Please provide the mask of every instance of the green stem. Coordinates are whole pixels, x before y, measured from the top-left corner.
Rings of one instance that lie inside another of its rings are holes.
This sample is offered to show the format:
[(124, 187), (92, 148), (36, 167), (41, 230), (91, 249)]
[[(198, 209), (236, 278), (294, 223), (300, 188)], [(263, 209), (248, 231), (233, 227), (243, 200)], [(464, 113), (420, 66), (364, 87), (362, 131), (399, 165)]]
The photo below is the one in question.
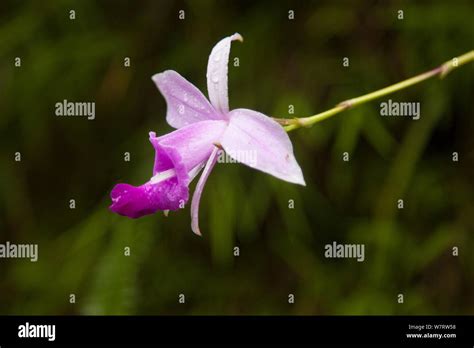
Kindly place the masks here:
[(406, 88), (438, 75), (442, 78), (454, 69), (469, 62), (474, 61), (474, 50), (457, 57), (456, 57), (448, 61), (434, 69), (416, 76), (387, 87), (381, 89), (364, 95), (341, 102), (333, 108), (309, 117), (288, 119), (280, 118), (276, 118), (274, 119), (284, 127), (287, 132), (302, 127), (309, 127), (319, 122), (335, 115), (343, 111), (370, 101)]

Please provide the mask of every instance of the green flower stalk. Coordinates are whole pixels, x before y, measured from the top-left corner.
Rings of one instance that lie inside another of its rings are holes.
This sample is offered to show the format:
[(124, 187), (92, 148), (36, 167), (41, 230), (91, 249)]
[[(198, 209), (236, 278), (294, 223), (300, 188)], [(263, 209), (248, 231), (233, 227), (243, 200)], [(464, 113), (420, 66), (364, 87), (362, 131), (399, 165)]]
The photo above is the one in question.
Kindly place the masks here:
[(283, 118), (274, 118), (278, 123), (282, 125), (287, 132), (302, 127), (309, 127), (317, 123), (333, 116), (341, 112), (381, 97), (412, 86), (435, 76), (443, 78), (451, 71), (467, 63), (474, 61), (474, 50), (454, 58), (448, 61), (434, 69), (390, 86), (381, 89), (361, 96), (343, 101), (334, 107), (328, 110), (308, 117), (287, 119)]

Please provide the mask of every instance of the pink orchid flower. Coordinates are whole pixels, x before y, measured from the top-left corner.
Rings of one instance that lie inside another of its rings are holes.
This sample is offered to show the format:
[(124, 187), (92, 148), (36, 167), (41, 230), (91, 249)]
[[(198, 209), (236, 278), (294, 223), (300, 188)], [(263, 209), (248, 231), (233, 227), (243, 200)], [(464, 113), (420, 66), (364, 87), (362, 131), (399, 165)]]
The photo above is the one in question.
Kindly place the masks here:
[(221, 40), (213, 49), (209, 57), (207, 69), (207, 84), (210, 102), (205, 97), (197, 88), (175, 71), (169, 70), (151, 77), (167, 102), (167, 123), (178, 130), (165, 135), (157, 137), (153, 131), (149, 133), (151, 142), (155, 149), (155, 161), (153, 169), (153, 175), (149, 181), (138, 187), (127, 184), (119, 184), (114, 187), (111, 193), (112, 204), (109, 208), (114, 212), (134, 219), (160, 210), (164, 211), (181, 209), (189, 198), (189, 184), (204, 167), (203, 172), (197, 184), (191, 204), (192, 231), (200, 236), (198, 220), (200, 198), (209, 175), (217, 161), (219, 154), (223, 150), (231, 157), (239, 153), (256, 153), (255, 160), (250, 160), (248, 155), (233, 159), (251, 167), (291, 183), (305, 185), (302, 171), (294, 156), (291, 142), (286, 132), (277, 122), (261, 113), (247, 109), (239, 109), (229, 110), (228, 95), (228, 64), (231, 42), (235, 40), (243, 41), (241, 35), (237, 33)]

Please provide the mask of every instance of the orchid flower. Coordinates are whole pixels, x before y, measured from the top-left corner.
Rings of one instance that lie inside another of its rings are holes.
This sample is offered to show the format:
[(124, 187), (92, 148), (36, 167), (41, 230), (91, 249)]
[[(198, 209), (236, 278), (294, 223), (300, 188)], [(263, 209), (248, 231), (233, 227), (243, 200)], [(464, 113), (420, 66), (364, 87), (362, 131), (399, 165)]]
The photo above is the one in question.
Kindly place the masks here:
[(210, 103), (196, 87), (175, 71), (170, 70), (154, 75), (152, 79), (166, 100), (167, 106), (166, 121), (177, 130), (159, 137), (153, 132), (149, 133), (151, 142), (155, 150), (155, 160), (153, 170), (153, 175), (149, 181), (138, 187), (127, 184), (119, 184), (114, 187), (111, 193), (112, 204), (110, 208), (113, 212), (133, 218), (154, 213), (159, 210), (166, 211), (182, 208), (189, 198), (189, 185), (196, 175), (204, 168), (195, 190), (191, 204), (191, 227), (193, 232), (200, 235), (198, 220), (200, 199), (206, 182), (222, 150), (230, 156), (237, 153), (254, 152), (257, 160), (252, 161), (247, 158), (233, 158), (237, 161), (291, 183), (305, 185), (302, 171), (294, 156), (291, 142), (286, 132), (277, 122), (261, 113), (247, 109), (239, 109), (229, 110), (228, 95), (228, 64), (231, 42), (235, 40), (243, 41), (241, 35), (237, 33), (218, 42), (210, 54), (207, 69), (207, 84)]

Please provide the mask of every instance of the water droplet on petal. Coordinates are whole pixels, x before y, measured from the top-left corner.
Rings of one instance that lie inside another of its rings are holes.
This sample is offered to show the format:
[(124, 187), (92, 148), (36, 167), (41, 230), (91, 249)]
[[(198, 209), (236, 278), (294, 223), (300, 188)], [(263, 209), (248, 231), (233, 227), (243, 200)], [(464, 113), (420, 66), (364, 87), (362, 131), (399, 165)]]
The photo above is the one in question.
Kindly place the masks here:
[(217, 53), (214, 57), (214, 61), (217, 62), (219, 62), (220, 58), (220, 55), (218, 54)]
[(212, 82), (214, 83), (218, 83), (219, 82), (219, 78), (218, 78), (217, 74), (216, 74), (212, 76)]

